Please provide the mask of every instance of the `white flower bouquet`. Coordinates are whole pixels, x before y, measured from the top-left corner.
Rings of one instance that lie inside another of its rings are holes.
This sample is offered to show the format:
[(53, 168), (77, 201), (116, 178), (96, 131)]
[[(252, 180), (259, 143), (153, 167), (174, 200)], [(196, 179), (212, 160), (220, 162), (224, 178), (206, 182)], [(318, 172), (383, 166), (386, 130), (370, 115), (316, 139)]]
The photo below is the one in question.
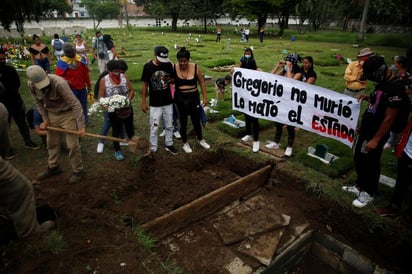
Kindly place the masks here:
[(110, 112), (114, 112), (117, 110), (129, 107), (130, 105), (130, 100), (125, 96), (116, 94), (116, 95), (101, 98), (96, 102), (92, 105), (90, 107), (88, 111), (89, 115), (91, 115), (94, 113), (100, 113), (104, 111)]

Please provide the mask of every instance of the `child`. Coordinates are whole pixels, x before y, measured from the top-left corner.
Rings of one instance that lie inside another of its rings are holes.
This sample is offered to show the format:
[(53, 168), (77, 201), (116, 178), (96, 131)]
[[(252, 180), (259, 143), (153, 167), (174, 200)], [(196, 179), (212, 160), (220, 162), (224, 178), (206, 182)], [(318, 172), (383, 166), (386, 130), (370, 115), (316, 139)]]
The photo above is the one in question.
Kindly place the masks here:
[(220, 99), (219, 98), (219, 93), (223, 102), (224, 100), (225, 87), (229, 84), (231, 80), (231, 76), (229, 75), (227, 75), (223, 78), (221, 77), (217, 79), (215, 83), (216, 95), (216, 100)]

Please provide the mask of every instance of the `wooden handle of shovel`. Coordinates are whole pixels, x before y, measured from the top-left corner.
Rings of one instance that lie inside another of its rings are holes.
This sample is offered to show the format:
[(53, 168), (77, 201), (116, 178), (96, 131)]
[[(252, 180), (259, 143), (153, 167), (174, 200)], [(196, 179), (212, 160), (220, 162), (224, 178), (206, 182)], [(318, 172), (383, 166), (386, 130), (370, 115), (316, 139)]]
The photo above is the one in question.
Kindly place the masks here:
[[(90, 133), (86, 132), (85, 135), (89, 137), (97, 138), (107, 140), (122, 142), (128, 143), (129, 141), (129, 140), (118, 138), (110, 136), (106, 136)], [(65, 129), (56, 127), (48, 126), (47, 129), (48, 130), (56, 131), (66, 133), (77, 135), (78, 135), (78, 132), (74, 130)]]

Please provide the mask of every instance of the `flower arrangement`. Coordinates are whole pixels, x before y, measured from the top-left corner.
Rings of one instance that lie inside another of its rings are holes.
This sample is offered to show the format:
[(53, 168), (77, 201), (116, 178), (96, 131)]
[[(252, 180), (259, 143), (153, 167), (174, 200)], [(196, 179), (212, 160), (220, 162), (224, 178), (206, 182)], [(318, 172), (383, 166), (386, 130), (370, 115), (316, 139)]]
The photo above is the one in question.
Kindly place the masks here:
[(116, 95), (101, 98), (96, 102), (92, 105), (90, 107), (87, 114), (91, 115), (94, 113), (100, 113), (104, 111), (110, 112), (114, 112), (117, 110), (130, 106), (130, 102), (128, 98), (125, 96), (116, 94)]

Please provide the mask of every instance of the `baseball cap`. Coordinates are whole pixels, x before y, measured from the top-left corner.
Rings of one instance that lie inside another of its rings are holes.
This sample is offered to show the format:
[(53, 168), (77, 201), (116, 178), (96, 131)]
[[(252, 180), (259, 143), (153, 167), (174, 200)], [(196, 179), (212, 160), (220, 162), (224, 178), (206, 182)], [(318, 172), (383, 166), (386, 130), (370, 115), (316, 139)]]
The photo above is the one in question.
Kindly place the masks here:
[(158, 61), (163, 63), (167, 63), (171, 61), (169, 59), (168, 56), (168, 52), (169, 52), (167, 48), (163, 46), (156, 46), (154, 50), (154, 52)]
[(63, 45), (63, 50), (65, 54), (69, 53), (73, 53), (75, 52), (74, 48), (72, 44), (68, 42), (65, 42)]
[(37, 65), (31, 65), (33, 66), (29, 66), (26, 71), (26, 74), (28, 78), (34, 85), (37, 89), (42, 89), (50, 84), (50, 82), (49, 78), (43, 68)]

